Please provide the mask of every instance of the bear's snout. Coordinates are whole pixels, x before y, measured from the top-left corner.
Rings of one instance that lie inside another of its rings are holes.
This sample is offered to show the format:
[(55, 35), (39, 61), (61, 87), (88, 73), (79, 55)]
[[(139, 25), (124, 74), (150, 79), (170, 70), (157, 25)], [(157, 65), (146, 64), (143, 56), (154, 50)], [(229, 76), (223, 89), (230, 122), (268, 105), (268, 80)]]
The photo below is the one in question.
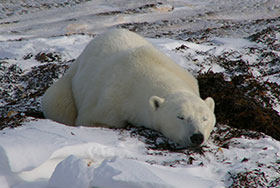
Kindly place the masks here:
[(191, 143), (192, 141), (193, 146), (198, 147), (204, 142), (204, 135), (200, 133), (196, 133), (194, 134), (190, 137)]

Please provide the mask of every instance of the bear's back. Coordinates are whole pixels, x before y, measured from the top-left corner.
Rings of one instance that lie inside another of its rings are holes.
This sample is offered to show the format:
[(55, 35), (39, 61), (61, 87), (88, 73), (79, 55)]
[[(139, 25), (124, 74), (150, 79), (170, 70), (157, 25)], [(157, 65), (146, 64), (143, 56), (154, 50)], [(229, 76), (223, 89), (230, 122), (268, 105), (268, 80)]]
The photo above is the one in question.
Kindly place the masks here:
[[(107, 83), (114, 82), (120, 82), (129, 85), (139, 85), (139, 82), (143, 82), (146, 86), (148, 82), (153, 87), (164, 85), (167, 90), (174, 87), (182, 87), (180, 86), (191, 88), (192, 92), (199, 95), (197, 83), (196, 79), (189, 73), (183, 69), (164, 54), (158, 50), (150, 43), (147, 40), (136, 34), (127, 30), (121, 29), (113, 29), (98, 36), (90, 42), (79, 58), (77, 59), (78, 67), (77, 73), (73, 78), (74, 87), (73, 85), (74, 96), (76, 96), (75, 91), (81, 93), (86, 93), (88, 85), (90, 82), (94, 88), (99, 88), (93, 93), (97, 94), (100, 90), (99, 85), (103, 85), (105, 79)], [(176, 80), (179, 81), (175, 84), (171, 82)], [(126, 83), (128, 77), (131, 83)], [(133, 83), (133, 79), (135, 79), (137, 83)]]
[(112, 56), (111, 55), (119, 52), (124, 51), (142, 46), (151, 46), (151, 45), (147, 40), (136, 34), (127, 30), (123, 29), (113, 29), (98, 36), (90, 42), (86, 48), (83, 52), (82, 55), (89, 55), (93, 57), (105, 57), (108, 55)]

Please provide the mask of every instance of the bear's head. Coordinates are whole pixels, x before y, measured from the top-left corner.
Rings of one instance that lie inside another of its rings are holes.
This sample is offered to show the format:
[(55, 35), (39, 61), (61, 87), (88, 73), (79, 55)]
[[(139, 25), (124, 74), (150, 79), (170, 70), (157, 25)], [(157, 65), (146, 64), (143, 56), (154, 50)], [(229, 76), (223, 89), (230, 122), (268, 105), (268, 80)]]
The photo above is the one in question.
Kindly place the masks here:
[(149, 101), (149, 102), (153, 116), (153, 125), (155, 129), (163, 133), (167, 137), (184, 147), (198, 147), (205, 143), (209, 137), (212, 130), (213, 130), (216, 120), (214, 113), (214, 108), (215, 104), (213, 99), (209, 97), (203, 100), (198, 96), (192, 93), (185, 92), (181, 93), (172, 94), (164, 98), (156, 96), (152, 96)]

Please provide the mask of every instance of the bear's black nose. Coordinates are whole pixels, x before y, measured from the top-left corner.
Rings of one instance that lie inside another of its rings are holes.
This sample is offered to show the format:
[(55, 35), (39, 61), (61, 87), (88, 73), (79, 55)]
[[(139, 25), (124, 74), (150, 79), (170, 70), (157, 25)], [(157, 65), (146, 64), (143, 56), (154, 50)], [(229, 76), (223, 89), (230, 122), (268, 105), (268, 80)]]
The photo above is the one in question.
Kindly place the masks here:
[(204, 141), (204, 136), (200, 133), (195, 133), (197, 134), (193, 134), (190, 138), (192, 143), (197, 146), (201, 145)]

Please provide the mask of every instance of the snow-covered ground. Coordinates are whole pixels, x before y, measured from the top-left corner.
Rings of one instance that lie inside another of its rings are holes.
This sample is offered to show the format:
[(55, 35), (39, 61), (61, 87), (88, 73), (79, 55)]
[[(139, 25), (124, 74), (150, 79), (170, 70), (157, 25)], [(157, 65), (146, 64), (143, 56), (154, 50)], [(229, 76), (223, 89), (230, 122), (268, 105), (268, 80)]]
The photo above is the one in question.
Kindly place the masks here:
[[(185, 155), (181, 156), (174, 154), (167, 154), (171, 156), (160, 157), (155, 156), (145, 148), (145, 144), (136, 138), (130, 138), (127, 132), (112, 131), (107, 129), (78, 127), (80, 128), (67, 127), (47, 120), (32, 121), (17, 129), (3, 131), (1, 137), (1, 185), (6, 184), (15, 187), (47, 187), (48, 185), (54, 187), (96, 187), (156, 187), (186, 187), (196, 185), (199, 187), (221, 187), (219, 173), (212, 173), (216, 170), (214, 165), (206, 167), (197, 165), (174, 168), (161, 166), (160, 162), (182, 158), (182, 157), (187, 159)], [(147, 161), (156, 161), (157, 164), (150, 165)], [(35, 141), (40, 141), (40, 145)]]
[[(40, 1), (22, 0), (20, 1), (5, 1), (0, 3), (0, 74), (1, 78), (0, 93), (1, 127), (7, 127), (0, 131), (0, 188), (45, 188), (49, 187), (60, 188), (92, 187), (107, 188), (142, 188), (174, 187), (178, 188), (195, 187), (280, 187), (280, 142), (268, 136), (248, 131), (241, 131), (218, 124), (206, 146), (199, 150), (173, 150), (168, 147), (162, 146), (168, 142), (164, 137), (148, 130), (132, 128), (121, 130), (116, 130), (100, 128), (70, 127), (47, 120), (28, 116), (26, 109), (40, 110), (40, 96), (53, 79), (60, 77), (69, 64), (80, 54), (88, 42), (97, 34), (109, 28), (116, 27), (128, 28), (149, 38), (152, 43), (186, 69), (195, 74), (212, 71), (216, 73), (222, 72), (229, 81), (233, 76), (249, 73), (261, 81), (280, 84), (280, 4), (278, 0), (165, 0), (161, 1), (145, 0), (134, 1), (124, 0), (96, 0), (92, 1), (82, 0), (71, 1), (59, 0), (52, 1), (48, 0)], [(271, 91), (270, 96), (272, 107), (280, 113), (280, 96)], [(12, 129), (8, 127), (16, 126), (14, 122), (22, 125)], [(223, 62), (233, 62), (231, 66)], [(47, 75), (43, 70), (51, 71)], [(240, 136), (234, 136), (235, 130)]]

